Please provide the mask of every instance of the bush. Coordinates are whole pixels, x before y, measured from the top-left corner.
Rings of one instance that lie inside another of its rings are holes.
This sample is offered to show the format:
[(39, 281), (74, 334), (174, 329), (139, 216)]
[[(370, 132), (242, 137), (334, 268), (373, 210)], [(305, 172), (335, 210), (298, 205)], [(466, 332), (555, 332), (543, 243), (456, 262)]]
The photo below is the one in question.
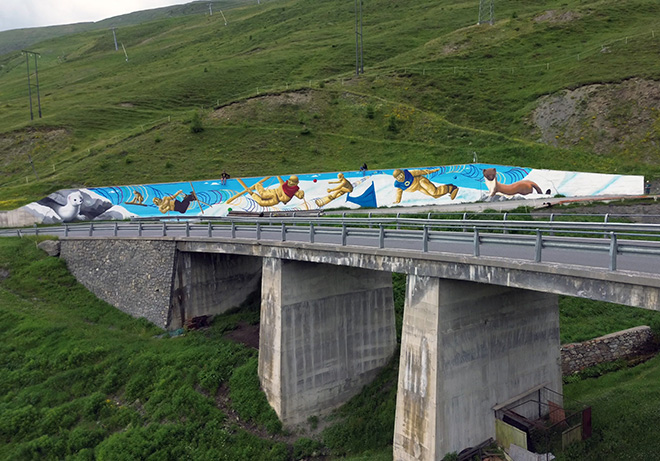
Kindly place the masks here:
[(193, 133), (200, 133), (204, 131), (204, 126), (203, 128), (202, 120), (198, 112), (194, 112), (190, 122), (190, 131)]
[(393, 115), (389, 119), (389, 121), (387, 129), (388, 131), (395, 134), (399, 133), (400, 129), (396, 119)]

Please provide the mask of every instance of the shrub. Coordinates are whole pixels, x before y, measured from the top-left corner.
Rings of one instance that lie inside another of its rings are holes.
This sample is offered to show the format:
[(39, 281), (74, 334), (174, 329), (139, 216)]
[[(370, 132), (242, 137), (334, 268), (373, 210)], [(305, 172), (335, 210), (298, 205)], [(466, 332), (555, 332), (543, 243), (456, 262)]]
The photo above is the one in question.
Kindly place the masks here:
[(200, 133), (204, 131), (204, 126), (203, 128), (202, 120), (198, 112), (194, 112), (190, 122), (190, 132), (193, 133)]
[(388, 131), (395, 134), (399, 133), (400, 129), (396, 119), (393, 115), (389, 119), (389, 121), (387, 129)]

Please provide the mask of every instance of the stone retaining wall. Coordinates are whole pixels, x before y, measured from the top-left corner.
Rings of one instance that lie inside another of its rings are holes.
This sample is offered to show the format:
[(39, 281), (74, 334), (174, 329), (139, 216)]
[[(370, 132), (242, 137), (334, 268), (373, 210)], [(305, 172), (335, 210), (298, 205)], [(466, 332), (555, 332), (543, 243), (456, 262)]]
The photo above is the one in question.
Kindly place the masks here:
[(172, 284), (174, 274), (176, 250), (176, 242), (172, 239), (69, 239), (61, 239), (61, 250), (60, 257), (66, 261), (69, 270), (82, 284), (99, 298), (136, 318), (143, 317), (161, 328), (166, 328), (170, 311)]
[(640, 326), (607, 335), (581, 343), (572, 343), (561, 346), (562, 374), (568, 375), (601, 363), (610, 362), (620, 359), (628, 359), (657, 351), (658, 347), (655, 342), (651, 328), (647, 326)]

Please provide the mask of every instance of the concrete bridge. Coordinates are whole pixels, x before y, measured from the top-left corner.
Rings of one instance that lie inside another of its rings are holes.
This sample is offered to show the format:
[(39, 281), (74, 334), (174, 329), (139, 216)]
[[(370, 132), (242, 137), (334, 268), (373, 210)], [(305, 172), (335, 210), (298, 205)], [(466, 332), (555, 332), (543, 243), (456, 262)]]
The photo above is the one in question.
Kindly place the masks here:
[[(267, 398), (285, 425), (292, 426), (307, 420), (308, 416), (326, 414), (359, 392), (394, 355), (396, 348), (391, 272), (408, 274), (401, 345), (393, 458), (433, 460), (495, 436), (494, 407), (504, 402), (513, 403), (541, 385), (561, 393), (558, 294), (583, 297), (660, 310), (660, 276), (651, 269), (645, 273), (540, 261), (538, 247), (529, 260), (484, 256), (488, 247), (466, 253), (395, 248), (383, 243), (383, 229), (375, 230), (378, 244), (352, 246), (343, 229), (340, 244), (321, 242), (312, 229), (309, 241), (296, 241), (283, 225), (279, 241), (262, 239), (266, 230), (257, 226), (257, 239), (243, 236), (233, 223), (224, 235), (203, 236), (204, 226), (197, 236), (188, 224), (176, 237), (163, 226), (163, 236), (146, 237), (144, 228), (140, 227), (141, 238), (118, 235), (117, 226), (108, 237), (75, 237), (68, 233), (61, 241), (61, 255), (75, 276), (101, 298), (134, 316), (143, 316), (165, 328), (176, 329), (188, 319), (201, 315), (220, 313), (239, 304), (256, 290), (262, 291), (259, 357), (259, 377)], [(418, 237), (432, 247), (433, 238), (426, 229)], [(649, 268), (659, 259), (653, 251), (646, 255)]]

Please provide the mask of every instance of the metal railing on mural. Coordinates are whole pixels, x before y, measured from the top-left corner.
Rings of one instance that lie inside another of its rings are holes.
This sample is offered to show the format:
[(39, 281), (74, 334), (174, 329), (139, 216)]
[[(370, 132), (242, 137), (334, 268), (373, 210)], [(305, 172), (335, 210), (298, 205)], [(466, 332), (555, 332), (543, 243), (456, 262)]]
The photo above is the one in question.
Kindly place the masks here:
[(617, 270), (617, 259), (622, 254), (660, 256), (660, 225), (650, 224), (516, 221), (484, 221), (404, 219), (320, 218), (269, 217), (265, 218), (241, 218), (202, 222), (173, 222), (169, 221), (149, 222), (93, 222), (44, 227), (0, 230), (0, 236), (49, 235), (60, 237), (175, 237), (237, 239), (321, 243), (342, 246), (350, 245), (363, 247), (396, 249), (424, 252), (451, 252), (442, 244), (469, 245), (471, 256), (480, 257), (485, 244), (533, 248), (533, 262), (543, 262), (543, 251), (550, 248), (608, 253), (609, 271)]

